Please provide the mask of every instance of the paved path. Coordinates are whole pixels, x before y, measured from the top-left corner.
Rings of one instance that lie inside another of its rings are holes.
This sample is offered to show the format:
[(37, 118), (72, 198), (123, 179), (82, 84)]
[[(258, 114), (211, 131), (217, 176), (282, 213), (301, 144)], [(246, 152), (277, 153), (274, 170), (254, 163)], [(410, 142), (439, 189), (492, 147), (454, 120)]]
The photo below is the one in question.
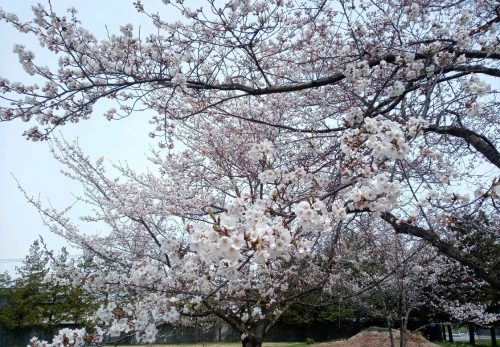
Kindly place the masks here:
[[(453, 337), (454, 341), (461, 341), (468, 342), (469, 340), (469, 335), (467, 334), (463, 334), (459, 335), (453, 334)], [(491, 339), (491, 336), (487, 335), (475, 335), (475, 339), (477, 340), (482, 339), (480, 340), (487, 339)]]

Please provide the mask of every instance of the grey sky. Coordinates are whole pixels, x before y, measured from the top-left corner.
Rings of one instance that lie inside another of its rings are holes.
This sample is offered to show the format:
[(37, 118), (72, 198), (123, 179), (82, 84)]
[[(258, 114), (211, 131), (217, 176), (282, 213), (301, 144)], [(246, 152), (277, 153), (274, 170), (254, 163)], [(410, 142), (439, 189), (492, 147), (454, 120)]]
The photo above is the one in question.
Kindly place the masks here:
[[(59, 172), (62, 166), (50, 155), (48, 143), (34, 143), (26, 141), (21, 135), (29, 125), (17, 122), (0, 123), (0, 272), (7, 270), (12, 273), (19, 262), (4, 259), (22, 259), (26, 255), (31, 243), (41, 234), (51, 249), (58, 249), (66, 244), (64, 240), (50, 233), (44, 225), (36, 209), (27, 203), (12, 175), (16, 177), (27, 192), (35, 197), (40, 196), (42, 202), (46, 203), (50, 202), (54, 207), (64, 208), (74, 202), (73, 193), (77, 195), (81, 187), (65, 177)], [(60, 129), (64, 137), (71, 141), (77, 139), (85, 152), (93, 158), (104, 157), (113, 161), (126, 161), (133, 167), (146, 168), (146, 154), (151, 141), (148, 137), (150, 115), (146, 113), (138, 114), (120, 121), (108, 122), (103, 115), (107, 106), (102, 104), (95, 108), (94, 115), (91, 119), (75, 125), (69, 125)], [(142, 30), (149, 27), (145, 17), (137, 13), (131, 1), (61, 0), (52, 0), (52, 4), (57, 13), (63, 13), (67, 7), (75, 7), (78, 11), (78, 16), (85, 27), (90, 29), (99, 39), (105, 36), (105, 24), (111, 32), (117, 32), (121, 24), (133, 23), (136, 28), (141, 24)], [(12, 48), (15, 43), (23, 44), (35, 53), (35, 60), (46, 65), (54, 64), (54, 58), (38, 45), (37, 40), (32, 36), (20, 34), (5, 23), (0, 23), (0, 76), (5, 77), (12, 81), (29, 81), (28, 77), (19, 65), (17, 56), (12, 53)], [(0, 0), (0, 5), (5, 11), (17, 13), (21, 19), (32, 19), (31, 5), (40, 1), (26, 1)], [(161, 6), (160, 1), (145, 1), (146, 8), (153, 6)], [(84, 227), (94, 231), (95, 226), (90, 225)], [(81, 212), (86, 213), (82, 207), (76, 207)]]

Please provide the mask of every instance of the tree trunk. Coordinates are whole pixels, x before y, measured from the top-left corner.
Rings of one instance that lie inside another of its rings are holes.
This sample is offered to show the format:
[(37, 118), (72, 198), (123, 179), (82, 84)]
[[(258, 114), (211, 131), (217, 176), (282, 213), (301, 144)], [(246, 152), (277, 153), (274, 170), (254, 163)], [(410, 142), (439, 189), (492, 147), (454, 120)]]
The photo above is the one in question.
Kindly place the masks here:
[(446, 330), (444, 324), (441, 324), (442, 334), (443, 338), (443, 342), (444, 341), (448, 340), (446, 338)]
[[(391, 347), (395, 347), (395, 343), (394, 336), (392, 328), (393, 324), (392, 319), (392, 315), (388, 312), (385, 300), (383, 295), (381, 295), (381, 299), (383, 304), (384, 310), (385, 314), (386, 312), (387, 321), (387, 325), (389, 333), (391, 343)], [(380, 293), (384, 292), (380, 289), (380, 286), (378, 286), (379, 291)], [(339, 313), (340, 311), (340, 305), (339, 307)]]
[(244, 332), (245, 336), (245, 337), (242, 341), (242, 347), (262, 347), (262, 342), (263, 342), (266, 330), (266, 321), (262, 321), (257, 324), (249, 331)]
[(474, 327), (474, 323), (468, 323), (469, 333), (469, 344), (473, 345), (474, 347), (475, 343), (475, 336)]
[(405, 345), (405, 331), (403, 322), (401, 322), (400, 331), (400, 347), (404, 347)]
[(262, 347), (262, 339), (260, 339), (253, 337), (246, 337), (246, 338), (242, 340), (242, 347)]
[(497, 347), (496, 334), (495, 326), (492, 326), (490, 329), (491, 339), (492, 343), (491, 344), (492, 347)]
[(391, 343), (391, 347), (395, 347), (395, 343), (392, 328), (392, 322), (390, 316), (391, 315), (388, 315), (387, 320), (388, 329)]
[(412, 310), (412, 308), (408, 308), (410, 309), (407, 309), (405, 314), (403, 318), (402, 316), (401, 328), (400, 326), (401, 334), (401, 338), (400, 345), (401, 347), (405, 347), (407, 343), (407, 326), (410, 314)]
[(447, 326), (448, 334), (449, 338), (449, 342), (451, 343), (455, 343), (454, 342), (453, 338), (452, 325), (448, 323)]
[(400, 320), (400, 347), (404, 347), (405, 336), (404, 329), (404, 321), (403, 310), (404, 300), (403, 295), (404, 297), (404, 292), (402, 289), (399, 298), (399, 307), (398, 312)]

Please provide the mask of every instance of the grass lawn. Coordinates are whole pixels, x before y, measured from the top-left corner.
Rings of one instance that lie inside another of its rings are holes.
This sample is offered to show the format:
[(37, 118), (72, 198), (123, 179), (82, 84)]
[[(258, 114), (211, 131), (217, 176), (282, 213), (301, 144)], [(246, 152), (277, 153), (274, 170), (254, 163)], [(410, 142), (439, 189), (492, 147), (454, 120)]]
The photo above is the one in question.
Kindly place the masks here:
[[(241, 347), (241, 343), (237, 342), (204, 343), (200, 343), (193, 344), (157, 344), (135, 345), (119, 345), (119, 347)], [(264, 342), (262, 347), (307, 347), (311, 346), (303, 342)], [(445, 347), (474, 347), (466, 342), (459, 342), (451, 343), (447, 342), (433, 341), (438, 345)], [(491, 346), (491, 340), (476, 340), (476, 346)], [(107, 346), (113, 346), (112, 344)]]
[[(435, 341), (433, 342), (441, 346), (448, 347), (470, 347), (468, 346), (474, 347), (466, 342), (456, 342), (452, 344), (453, 343), (447, 342), (443, 342)], [(489, 346), (491, 347), (491, 340), (488, 340), (482, 339), (480, 340), (476, 340), (476, 346)]]
[[(119, 347), (241, 347), (241, 342), (231, 342), (209, 343), (200, 343), (202, 342), (194, 344), (157, 344), (135, 345), (119, 345)], [(264, 342), (262, 347), (304, 347), (308, 346), (305, 342)], [(112, 344), (107, 346), (113, 346)]]

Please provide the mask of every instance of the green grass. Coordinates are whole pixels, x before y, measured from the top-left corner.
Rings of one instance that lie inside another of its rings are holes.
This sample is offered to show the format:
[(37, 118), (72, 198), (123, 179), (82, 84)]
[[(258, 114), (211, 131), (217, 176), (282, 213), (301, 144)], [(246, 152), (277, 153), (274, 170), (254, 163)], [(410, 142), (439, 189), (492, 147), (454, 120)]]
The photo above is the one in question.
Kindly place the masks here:
[[(191, 344), (188, 343), (184, 344), (157, 344), (135, 345), (119, 345), (119, 347), (241, 347), (241, 342), (217, 342), (203, 343), (199, 343)], [(303, 342), (264, 342), (262, 347), (307, 347), (311, 346)], [(434, 343), (444, 347), (474, 347), (466, 342), (458, 342), (452, 343), (445, 341), (434, 341)], [(487, 346), (491, 347), (491, 340), (476, 340), (476, 346)], [(107, 346), (113, 346), (112, 344)]]
[[(466, 342), (454, 342), (453, 344), (449, 342), (445, 342), (435, 341), (433, 342), (444, 347), (470, 347), (468, 346), (474, 347)], [(476, 346), (489, 346), (491, 347), (491, 340), (485, 340), (481, 339), (483, 340), (476, 340)]]
[[(187, 344), (157, 344), (135, 345), (119, 345), (119, 347), (241, 347), (241, 342), (217, 342), (203, 343), (199, 343), (193, 344), (185, 343)], [(304, 342), (264, 342), (262, 347), (307, 347), (308, 345)], [(113, 346), (112, 344), (107, 346)]]

